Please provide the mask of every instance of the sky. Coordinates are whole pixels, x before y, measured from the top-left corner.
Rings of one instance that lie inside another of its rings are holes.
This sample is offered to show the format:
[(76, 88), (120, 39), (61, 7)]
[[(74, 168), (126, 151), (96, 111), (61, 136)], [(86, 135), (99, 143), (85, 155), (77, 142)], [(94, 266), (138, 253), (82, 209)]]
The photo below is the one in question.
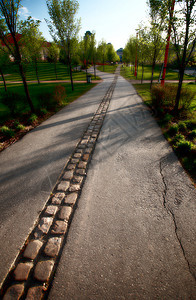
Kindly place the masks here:
[[(83, 37), (86, 31), (95, 32), (95, 35), (97, 43), (103, 40), (113, 45), (115, 49), (124, 48), (130, 36), (136, 34), (136, 30), (141, 22), (146, 22), (148, 18), (148, 11), (147, 0), (79, 0), (79, 9), (76, 17), (81, 19), (81, 29), (79, 33), (79, 37)], [(29, 16), (30, 16), (41, 21), (40, 29), (47, 41), (52, 41), (48, 28), (44, 19), (49, 19), (46, 2), (45, 0), (22, 0), (21, 3), (23, 7), (20, 10), (20, 15), (23, 20)]]

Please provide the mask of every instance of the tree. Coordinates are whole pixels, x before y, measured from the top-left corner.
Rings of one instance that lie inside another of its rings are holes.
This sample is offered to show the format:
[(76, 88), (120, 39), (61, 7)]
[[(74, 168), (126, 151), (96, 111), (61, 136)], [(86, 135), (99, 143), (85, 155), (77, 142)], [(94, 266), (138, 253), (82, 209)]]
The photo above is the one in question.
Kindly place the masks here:
[(140, 25), (138, 31), (138, 57), (140, 62), (141, 60), (142, 70), (142, 74), (141, 83), (143, 83), (144, 71), (144, 66), (147, 62), (149, 58), (149, 34), (146, 27), (142, 27), (142, 25)]
[(94, 67), (94, 75), (96, 79), (96, 65), (97, 55), (96, 42), (95, 38), (95, 34), (94, 31), (91, 35), (90, 44), (90, 58), (92, 61), (92, 63)]
[(31, 100), (26, 80), (25, 73), (23, 68), (21, 52), (19, 45), (19, 41), (17, 32), (18, 20), (18, 11), (20, 7), (21, 0), (0, 0), (0, 39), (3, 43), (7, 49), (8, 51), (12, 56), (19, 67), (20, 73), (23, 83), (27, 100), (31, 110), (33, 113), (35, 110), (33, 104)]
[(54, 64), (54, 67), (56, 79), (57, 81), (57, 69), (56, 65), (58, 61), (60, 53), (60, 50), (58, 45), (54, 42), (53, 42), (48, 49), (48, 61)]
[(119, 57), (114, 49), (113, 45), (109, 43), (108, 45), (107, 43), (107, 58), (106, 60), (111, 63), (114, 62), (115, 62), (119, 61)]
[(38, 85), (40, 82), (38, 74), (38, 67), (37, 62), (42, 59), (41, 58), (41, 50), (44, 44), (44, 38), (39, 30), (39, 26), (40, 22), (39, 20), (34, 20), (30, 17), (28, 17), (28, 19), (24, 21), (21, 21), (20, 26), (20, 32), (22, 35), (21, 41), (22, 45), (22, 53), (23, 59), (27, 59), (25, 60), (33, 63), (35, 67), (36, 75), (38, 81)]
[(180, 0), (179, 3), (179, 9), (175, 9), (174, 16), (172, 21), (173, 35), (173, 41), (177, 58), (179, 70), (179, 80), (177, 93), (175, 103), (174, 112), (177, 113), (179, 108), (180, 97), (182, 86), (185, 69), (191, 59), (194, 52), (196, 42), (195, 31), (195, 13), (194, 8), (196, 0)]
[(104, 70), (104, 65), (106, 60), (107, 54), (107, 45), (105, 41), (103, 39), (99, 44), (97, 49), (98, 57), (98, 58), (103, 65), (103, 72)]
[(75, 16), (78, 10), (79, 6), (78, 1), (74, 0), (46, 0), (49, 16), (50, 14), (51, 21), (45, 20), (47, 21), (51, 36), (52, 36), (55, 42), (60, 42), (61, 46), (63, 47), (65, 52), (67, 56), (68, 66), (69, 66), (72, 91), (74, 90), (72, 74), (72, 49), (73, 51), (72, 45), (74, 38), (76, 38), (80, 28), (80, 20), (76, 20)]
[(4, 74), (4, 68), (8, 65), (10, 60), (9, 57), (9, 53), (8, 55), (7, 51), (3, 51), (0, 47), (0, 72), (4, 85), (5, 90), (7, 93), (7, 88), (5, 79)]
[(167, 10), (165, 9), (164, 2), (166, 1), (156, 0), (149, 0), (148, 4), (149, 4), (150, 11), (151, 25), (150, 31), (151, 49), (152, 57), (151, 55), (152, 63), (151, 85), (152, 87), (154, 71), (156, 63), (159, 57), (162, 53), (161, 53), (164, 47), (164, 44), (162, 36), (165, 26)]

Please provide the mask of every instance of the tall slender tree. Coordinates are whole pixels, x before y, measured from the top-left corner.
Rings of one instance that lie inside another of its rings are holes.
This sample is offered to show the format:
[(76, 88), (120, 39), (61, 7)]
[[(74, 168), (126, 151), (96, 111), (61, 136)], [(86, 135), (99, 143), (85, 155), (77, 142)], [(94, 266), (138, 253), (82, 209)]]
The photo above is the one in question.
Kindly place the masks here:
[(41, 51), (45, 41), (43, 36), (39, 29), (39, 25), (41, 21), (32, 19), (32, 17), (28, 17), (28, 19), (24, 21), (21, 21), (20, 26), (20, 33), (22, 34), (21, 43), (23, 44), (22, 51), (21, 49), (23, 58), (27, 60), (28, 62), (32, 62), (35, 68), (36, 75), (38, 83), (39, 85), (40, 81), (38, 71), (38, 61), (41, 60)]
[(18, 28), (18, 13), (20, 6), (21, 0), (0, 0), (0, 39), (9, 52), (12, 56), (19, 67), (20, 73), (23, 83), (26, 95), (27, 100), (31, 110), (33, 113), (35, 110), (33, 104), (31, 100), (25, 75), (24, 69), (23, 68), (22, 59), (17, 30)]
[(193, 55), (196, 43), (195, 26), (195, 8), (196, 0), (179, 0), (179, 9), (175, 9), (174, 18), (172, 19), (173, 37), (173, 41), (177, 58), (179, 70), (179, 80), (177, 94), (176, 96), (174, 112), (177, 114), (178, 112), (181, 92), (185, 69), (191, 59), (192, 55)]
[(46, 0), (48, 10), (51, 20), (46, 20), (50, 31), (50, 33), (53, 38), (55, 42), (60, 42), (60, 43), (67, 55), (67, 60), (70, 72), (70, 75), (72, 90), (74, 90), (73, 80), (72, 73), (72, 54), (73, 48), (72, 46), (74, 38), (77, 36), (80, 29), (80, 20), (77, 20), (75, 16), (79, 8), (79, 3), (75, 0)]

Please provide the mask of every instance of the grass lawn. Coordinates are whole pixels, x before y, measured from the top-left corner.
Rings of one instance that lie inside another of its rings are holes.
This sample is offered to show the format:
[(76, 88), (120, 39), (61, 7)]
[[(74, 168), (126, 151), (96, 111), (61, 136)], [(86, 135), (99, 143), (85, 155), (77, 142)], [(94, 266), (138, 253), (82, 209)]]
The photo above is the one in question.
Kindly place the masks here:
[[(59, 84), (55, 83), (42, 83), (39, 85), (36, 83), (28, 85), (32, 101), (36, 110), (36, 114), (31, 113), (25, 97), (24, 88), (22, 84), (16, 84), (8, 83), (8, 91), (9, 93), (13, 92), (19, 95), (16, 102), (16, 110), (14, 115), (10, 113), (10, 111), (8, 107), (2, 103), (2, 98), (5, 93), (4, 89), (2, 85), (0, 87), (0, 151), (4, 149), (11, 144), (16, 141), (29, 131), (51, 116), (58, 111), (85, 93), (97, 84), (90, 83), (92, 84), (82, 83), (74, 83), (74, 91), (72, 92), (70, 83), (63, 83)], [(55, 99), (55, 94), (56, 88), (58, 92)], [(13, 95), (11, 98), (11, 104), (13, 101)], [(62, 97), (63, 92), (66, 94)], [(60, 102), (56, 102), (59, 98)], [(61, 91), (63, 87), (64, 91)], [(60, 99), (59, 96), (59, 91), (60, 93)]]
[[(182, 165), (189, 174), (193, 181), (196, 187), (196, 84), (184, 83), (183, 87), (194, 92), (195, 96), (192, 102), (190, 107), (190, 111), (185, 115), (179, 116), (180, 117), (173, 116), (169, 113), (164, 113), (161, 115), (158, 114), (156, 118), (158, 122), (162, 129), (163, 134), (173, 148), (179, 159)], [(150, 107), (152, 105), (150, 89), (150, 84), (134, 84), (135, 89), (142, 98), (146, 105)]]
[[(43, 81), (47, 81), (56, 80), (55, 70), (54, 68), (54, 64), (53, 64), (46, 62), (39, 62), (38, 65), (38, 75), (40, 80)], [(20, 77), (18, 66), (13, 63), (10, 63), (10, 64), (4, 71), (6, 82), (15, 81), (21, 81), (21, 75)], [(57, 66), (57, 79), (60, 80), (70, 80), (70, 78), (67, 66), (59, 62), (58, 62), (56, 66)], [(27, 81), (33, 80), (31, 81), (37, 80), (36, 74), (35, 72), (35, 68), (33, 64), (29, 64), (25, 67), (26, 69), (26, 77)], [(77, 81), (81, 81), (86, 80), (86, 73), (81, 71), (73, 71), (73, 80)], [(93, 74), (92, 76), (92, 80), (94, 80), (95, 78)], [(96, 80), (101, 78), (97, 77), (96, 76)]]
[[(121, 75), (127, 79), (134, 79), (135, 81), (136, 77), (134, 75), (132, 69), (131, 71), (131, 67), (122, 67), (121, 70)], [(168, 69), (166, 73), (166, 80), (178, 80), (178, 73), (170, 69)], [(151, 66), (145, 66), (144, 69), (144, 75), (143, 80), (151, 80), (151, 74), (152, 70)], [(161, 66), (157, 65), (155, 67), (153, 79), (154, 81), (158, 81), (161, 69)], [(137, 80), (141, 80), (142, 76), (142, 68), (143, 67), (139, 66)], [(194, 77), (192, 76), (184, 75), (184, 80), (194, 80)]]
[(118, 65), (106, 65), (102, 66), (99, 66), (96, 68), (100, 71), (110, 73), (115, 73), (116, 69)]

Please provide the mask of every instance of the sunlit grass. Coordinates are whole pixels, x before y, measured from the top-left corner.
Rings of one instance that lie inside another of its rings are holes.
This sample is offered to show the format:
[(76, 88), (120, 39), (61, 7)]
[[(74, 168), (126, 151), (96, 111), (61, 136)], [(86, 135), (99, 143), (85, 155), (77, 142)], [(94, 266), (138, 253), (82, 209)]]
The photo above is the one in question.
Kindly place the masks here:
[[(39, 62), (38, 65), (38, 72), (39, 80), (42, 81), (51, 81), (56, 80), (56, 76), (55, 71), (54, 64), (46, 62)], [(6, 81), (8, 82), (13, 81), (21, 81), (21, 77), (19, 71), (18, 66), (13, 63), (9, 64), (4, 72)], [(70, 80), (69, 71), (67, 66), (59, 62), (56, 65), (57, 76), (57, 80)], [(33, 64), (29, 64), (24, 66), (27, 81), (37, 81), (36, 73), (35, 71), (35, 67)], [(73, 80), (78, 81), (85, 81), (86, 79), (86, 73), (81, 71), (82, 72), (73, 70)], [(92, 76), (92, 80), (94, 80), (95, 79), (93, 75)], [(98, 76), (96, 79), (100, 79)]]
[(99, 66), (96, 68), (100, 71), (110, 73), (115, 73), (116, 69), (118, 65), (106, 65), (102, 66)]
[[(122, 67), (121, 70), (121, 75), (128, 79), (134, 79), (135, 81), (136, 77), (134, 75), (134, 67)], [(165, 80), (178, 80), (178, 72), (176, 72), (170, 69), (167, 69)], [(145, 66), (144, 69), (144, 73), (143, 80), (151, 80), (152, 68), (151, 66)], [(156, 65), (155, 68), (153, 78), (154, 81), (158, 81), (160, 75), (161, 69), (161, 65)], [(138, 68), (137, 80), (140, 80), (141, 82), (142, 76), (142, 68), (140, 65)], [(184, 76), (184, 80), (194, 80), (194, 77), (185, 74)]]

